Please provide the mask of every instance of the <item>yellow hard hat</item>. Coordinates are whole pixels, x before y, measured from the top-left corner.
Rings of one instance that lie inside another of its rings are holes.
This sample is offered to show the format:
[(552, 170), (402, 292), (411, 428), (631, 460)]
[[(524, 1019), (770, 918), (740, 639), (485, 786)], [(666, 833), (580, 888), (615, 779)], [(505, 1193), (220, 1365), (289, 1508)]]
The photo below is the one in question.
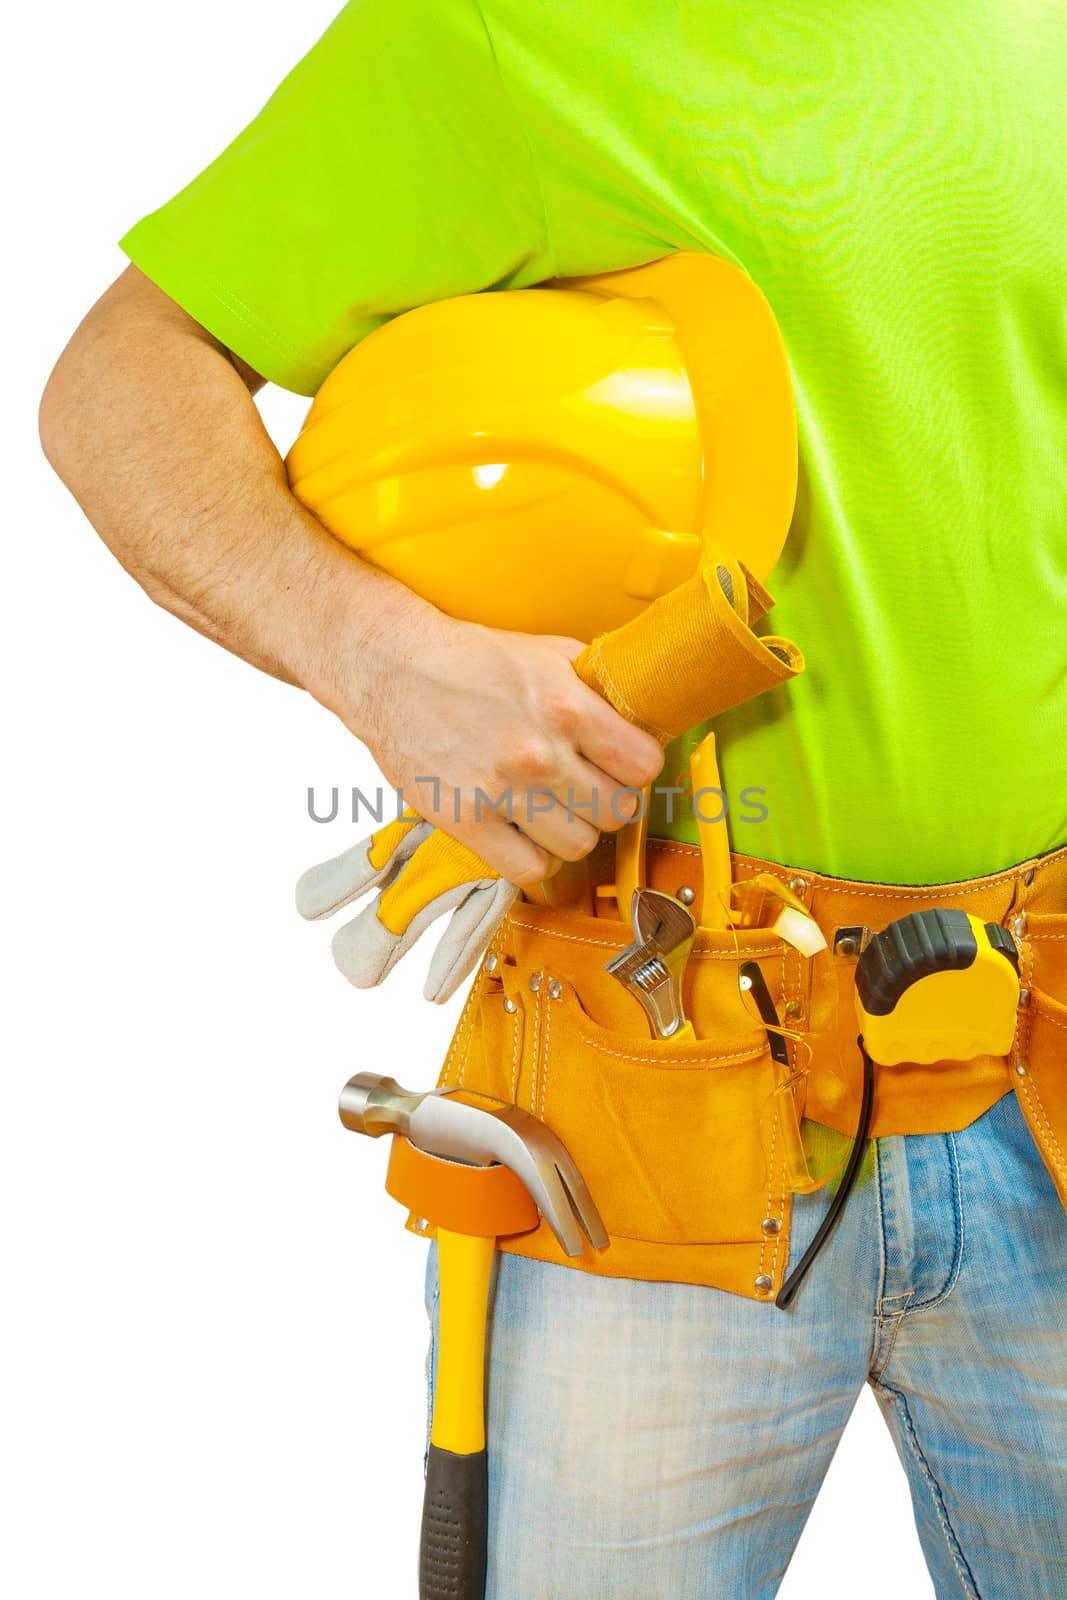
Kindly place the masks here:
[(344, 357), (319, 389), (286, 463), (292, 490), (335, 537), (452, 616), (501, 628), (589, 638), (626, 621), (694, 572), (706, 545), (727, 550), (765, 580), (785, 543), (795, 498), (797, 450), (791, 379), (774, 314), (754, 281), (728, 261), (694, 253), (677, 253), (645, 266), (527, 289), (466, 295), (416, 308), (381, 326)]

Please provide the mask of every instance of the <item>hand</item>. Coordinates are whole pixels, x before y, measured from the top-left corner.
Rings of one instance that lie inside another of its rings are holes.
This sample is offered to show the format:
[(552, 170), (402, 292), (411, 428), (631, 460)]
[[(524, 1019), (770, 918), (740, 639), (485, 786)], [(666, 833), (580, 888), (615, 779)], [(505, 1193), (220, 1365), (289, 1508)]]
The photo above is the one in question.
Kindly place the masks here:
[(636, 791), (650, 783), (662, 767), (663, 751), (657, 740), (631, 724), (577, 677), (572, 664), (584, 646), (574, 639), (507, 632), (456, 621), (426, 606), (407, 616), (402, 641), (380, 631), (365, 637), (360, 659), (359, 711), (348, 722), (369, 747), (384, 774), (418, 813), (470, 847), (509, 882), (526, 887), (548, 878), (560, 862), (580, 859), (592, 850), (601, 831), (616, 831), (638, 808)]

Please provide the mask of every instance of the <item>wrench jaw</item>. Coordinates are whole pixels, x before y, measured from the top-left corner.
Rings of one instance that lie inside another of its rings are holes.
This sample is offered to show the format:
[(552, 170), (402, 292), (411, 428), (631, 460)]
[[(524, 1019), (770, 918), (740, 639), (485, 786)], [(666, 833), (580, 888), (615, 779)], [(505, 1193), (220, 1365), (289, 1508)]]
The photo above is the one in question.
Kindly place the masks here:
[(685, 967), (686, 953), (671, 952), (667, 957), (659, 954), (651, 941), (638, 945), (633, 945), (608, 964), (607, 971), (633, 993), (645, 1010), (656, 1036), (667, 1039), (679, 1031), (686, 1021), (682, 1000), (681, 982)]
[(607, 964), (607, 971), (634, 995), (645, 1011), (655, 1036), (666, 1039), (678, 1033), (686, 1024), (682, 994), (682, 982), (695, 934), (695, 922), (687, 907), (673, 897), (656, 890), (640, 889), (633, 894), (630, 911), (635, 941)]

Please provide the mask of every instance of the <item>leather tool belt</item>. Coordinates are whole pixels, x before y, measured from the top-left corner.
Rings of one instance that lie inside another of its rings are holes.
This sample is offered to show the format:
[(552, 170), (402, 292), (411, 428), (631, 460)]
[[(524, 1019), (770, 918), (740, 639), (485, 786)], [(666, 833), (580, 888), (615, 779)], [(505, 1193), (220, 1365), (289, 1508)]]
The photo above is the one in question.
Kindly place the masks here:
[[(568, 1147), (585, 1178), (611, 1238), (609, 1249), (568, 1259), (543, 1221), (535, 1230), (501, 1239), (500, 1249), (610, 1276), (695, 1283), (772, 1301), (786, 1272), (798, 1125), (820, 1124), (850, 1139), (858, 1125), (862, 1067), (854, 1002), (855, 964), (864, 939), (907, 913), (935, 907), (958, 908), (1010, 929), (1019, 951), (1023, 992), (1013, 1050), (1008, 1056), (878, 1068), (871, 1136), (948, 1132), (965, 1128), (1004, 1095), (1014, 1091), (1062, 1201), (1067, 1208), (1067, 853), (1067, 847), (987, 877), (953, 884), (915, 887), (852, 882), (734, 854), (734, 883), (770, 872), (801, 899), (827, 939), (827, 949), (807, 958), (770, 928), (698, 931), (685, 979), (685, 1002), (696, 1040), (652, 1039), (638, 1002), (604, 968), (633, 937), (611, 898), (602, 902), (609, 915), (590, 916), (521, 901), (512, 909), (472, 985), (438, 1082), (519, 1104), (543, 1119)], [(757, 960), (789, 1038), (790, 1087), (739, 987), (739, 965)], [(646, 883), (676, 896), (684, 886), (700, 891), (700, 855), (695, 846), (650, 839)], [(590, 861), (594, 882), (611, 882), (613, 841), (605, 838)], [(429, 1233), (412, 1213), (408, 1229)]]

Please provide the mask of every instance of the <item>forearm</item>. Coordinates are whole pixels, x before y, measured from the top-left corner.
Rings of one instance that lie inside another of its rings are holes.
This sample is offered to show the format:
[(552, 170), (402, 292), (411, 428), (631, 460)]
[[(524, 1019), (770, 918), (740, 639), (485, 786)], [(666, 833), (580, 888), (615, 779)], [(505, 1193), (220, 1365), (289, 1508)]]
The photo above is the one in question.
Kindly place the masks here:
[(133, 268), (105, 294), (79, 328), (57, 364), (41, 404), (41, 435), (46, 454), (106, 544), (152, 599), (207, 636), (269, 673), (305, 688), (364, 736), (373, 721), (372, 699), (394, 643), (430, 620), (431, 607), (338, 544), (290, 494), (281, 460), (254, 405), (252, 380), (202, 328)]
[[(205, 635), (273, 675), (306, 688), (367, 744), (387, 779), (515, 883), (539, 882), (555, 858), (575, 859), (594, 847), (598, 831), (570, 806), (602, 798), (600, 827), (618, 826), (625, 813), (610, 804), (617, 788), (648, 783), (663, 759), (657, 741), (632, 726), (573, 672), (578, 641), (501, 632), (452, 619), (336, 542), (289, 492), (283, 465), (253, 404), (254, 378), (199, 325), (145, 277), (131, 268), (93, 308), (60, 358), (41, 403), (41, 438), (47, 455), (106, 544), (152, 598)], [(561, 807), (511, 823), (479, 808), (477, 797), (532, 787), (557, 797)]]

